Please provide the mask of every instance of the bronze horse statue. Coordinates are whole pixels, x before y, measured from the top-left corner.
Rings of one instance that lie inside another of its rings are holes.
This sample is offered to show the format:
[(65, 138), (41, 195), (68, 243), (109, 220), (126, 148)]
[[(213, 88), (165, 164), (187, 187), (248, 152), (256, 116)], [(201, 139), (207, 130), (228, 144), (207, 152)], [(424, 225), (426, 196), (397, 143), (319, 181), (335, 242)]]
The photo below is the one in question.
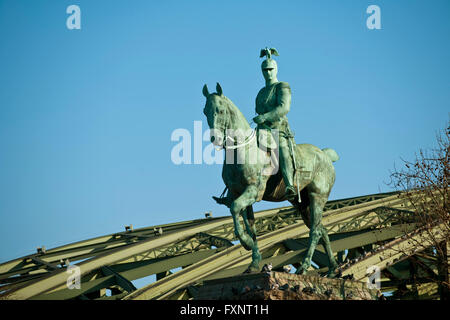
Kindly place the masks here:
[[(228, 190), (227, 195), (222, 198), (213, 197), (216, 201), (229, 207), (233, 218), (235, 234), (244, 248), (252, 251), (252, 262), (245, 272), (259, 272), (261, 257), (257, 243), (255, 221), (252, 204), (261, 200), (280, 202), (286, 200), (284, 183), (280, 171), (273, 170), (273, 162), (269, 161), (271, 156), (267, 150), (261, 150), (255, 135), (248, 122), (239, 109), (234, 105), (232, 101), (223, 95), (221, 86), (217, 82), (216, 93), (209, 93), (206, 84), (203, 88), (203, 94), (206, 98), (206, 104), (203, 111), (211, 131), (211, 141), (216, 147), (225, 148), (225, 160), (222, 172), (222, 178)], [(340, 159), (333, 149), (326, 148), (322, 150), (310, 144), (299, 144), (295, 146), (296, 160), (304, 170), (299, 170), (299, 186), (301, 202), (298, 201), (298, 193), (294, 200), (290, 201), (299, 212), (310, 231), (308, 249), (303, 261), (295, 273), (304, 274), (311, 265), (311, 259), (319, 241), (321, 239), (329, 259), (329, 275), (332, 276), (337, 266), (330, 244), (326, 228), (322, 225), (322, 216), (323, 210), (335, 181), (335, 171), (332, 163)], [(264, 161), (250, 161), (250, 155), (258, 152)], [(241, 133), (241, 143), (229, 135), (231, 131)], [(238, 161), (237, 153), (228, 151), (237, 151), (248, 156)], [(238, 220), (242, 215), (245, 231)]]

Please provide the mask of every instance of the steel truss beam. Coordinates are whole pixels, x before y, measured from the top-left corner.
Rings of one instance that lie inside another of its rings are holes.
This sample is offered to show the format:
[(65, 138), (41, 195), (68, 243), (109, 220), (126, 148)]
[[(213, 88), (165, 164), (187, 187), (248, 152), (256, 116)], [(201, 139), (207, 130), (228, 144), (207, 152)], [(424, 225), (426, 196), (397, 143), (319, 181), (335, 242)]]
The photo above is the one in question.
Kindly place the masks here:
[[(184, 298), (189, 298), (195, 288), (191, 285), (200, 279), (207, 279), (222, 274), (234, 275), (250, 261), (250, 254), (239, 245), (231, 245), (236, 240), (231, 217), (219, 217), (182, 222), (126, 231), (75, 243), (0, 264), (0, 291), (7, 290), (0, 298), (15, 299), (25, 299), (29, 298), (46, 299), (50, 297), (54, 299), (137, 299), (172, 298), (181, 292)], [(413, 213), (398, 193), (388, 193), (331, 201), (326, 204), (323, 222), (329, 231), (334, 250), (357, 249), (366, 244), (373, 246), (382, 241), (399, 236), (399, 226), (412, 226)], [(292, 206), (254, 213), (261, 251), (265, 259), (283, 264), (298, 262), (304, 249), (299, 248), (305, 243), (308, 231)], [(82, 286), (85, 290), (78, 295), (70, 294), (65, 286), (66, 277), (65, 266), (60, 262), (66, 259), (73, 261), (84, 259), (88, 260), (77, 264), (82, 270)], [(165, 277), (139, 290), (135, 290), (130, 281), (154, 274), (165, 273), (179, 266), (185, 267), (180, 271)], [(325, 258), (322, 247), (313, 258), (321, 266), (325, 266)], [(111, 288), (112, 296), (108, 297), (104, 295), (105, 288)]]

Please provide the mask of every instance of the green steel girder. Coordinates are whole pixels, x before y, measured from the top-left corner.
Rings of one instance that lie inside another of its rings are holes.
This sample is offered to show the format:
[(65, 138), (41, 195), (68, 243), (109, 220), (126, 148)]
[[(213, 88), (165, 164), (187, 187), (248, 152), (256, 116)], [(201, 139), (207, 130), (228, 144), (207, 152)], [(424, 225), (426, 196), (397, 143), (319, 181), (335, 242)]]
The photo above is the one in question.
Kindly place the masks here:
[(356, 216), (355, 216), (348, 220), (336, 223), (330, 228), (328, 230), (329, 233), (340, 233), (350, 231), (363, 230), (375, 226), (379, 228), (396, 224), (412, 222), (414, 221), (414, 212), (407, 210), (382, 206), (369, 211), (363, 212)]
[(110, 276), (103, 277), (99, 279), (95, 279), (86, 283), (82, 283), (80, 289), (69, 289), (67, 288), (56, 291), (49, 293), (44, 293), (34, 296), (29, 299), (34, 300), (65, 300), (74, 299), (82, 295), (85, 295), (94, 292), (100, 291), (100, 290), (117, 284), (116, 275), (108, 275)]
[(382, 193), (362, 196), (336, 200), (332, 201), (328, 201), (326, 205), (325, 206), (324, 211), (340, 209), (341, 208), (353, 206), (370, 202), (377, 200), (383, 199), (391, 196), (400, 194), (400, 192), (389, 192), (385, 193)]
[(131, 283), (131, 281), (113, 269), (107, 266), (104, 266), (100, 268), (105, 276), (114, 275), (118, 285), (129, 293), (135, 291), (136, 287)]
[[(409, 229), (397, 224), (414, 221), (411, 217), (412, 212), (404, 209), (398, 210), (400, 208), (406, 208), (403, 200), (390, 200), (384, 203), (384, 208), (376, 210), (381, 205), (376, 206), (358, 207), (349, 211), (347, 215), (342, 219), (338, 216), (343, 214), (336, 212), (330, 216), (324, 219), (324, 223), (329, 230), (338, 225), (338, 230), (341, 229), (345, 230), (345, 228), (339, 228), (339, 224), (347, 225), (346, 230), (363, 230), (363, 228), (371, 228), (375, 227), (381, 229), (389, 228), (389, 226), (394, 227), (390, 230), (370, 230), (371, 236), (375, 238), (369, 241), (370, 244), (388, 240), (403, 234)], [(293, 263), (302, 256), (297, 253), (290, 252), (284, 255), (272, 257), (264, 260), (273, 262), (272, 259), (280, 260), (278, 267), (288, 262)], [(247, 266), (241, 263), (239, 267), (229, 267), (221, 271), (221, 276), (229, 276), (243, 271)], [(354, 223), (354, 219), (361, 219), (364, 225), (360, 223), (354, 224), (354, 228), (348, 228), (349, 222)], [(133, 298), (152, 297), (151, 292), (148, 296), (143, 290), (143, 294), (137, 295)], [(356, 243), (356, 248), (362, 247), (365, 243), (358, 240)], [(158, 297), (165, 299), (172, 297), (170, 293)], [(348, 245), (341, 241), (341, 245), (342, 249)], [(414, 229), (416, 225), (409, 224), (410, 228)], [(375, 214), (378, 219), (372, 219)], [(216, 272), (214, 276), (219, 275)], [(387, 238), (381, 237), (380, 234)], [(340, 247), (336, 247), (335, 250)], [(395, 258), (392, 260), (395, 262)]]
[[(44, 264), (29, 259), (30, 256), (8, 262), (0, 265), (0, 279), (7, 285), (11, 285), (14, 281), (12, 276), (21, 275), (20, 281), (25, 281), (31, 285), (37, 280), (27, 278), (26, 272), (41, 272), (43, 277), (65, 269), (57, 266), (58, 270), (51, 271), (46, 263), (54, 266), (62, 259), (76, 260), (89, 258), (89, 266), (87, 274), (100, 274), (102, 266), (107, 265), (115, 271), (118, 266), (130, 264), (127, 273), (142, 268), (140, 272), (134, 272), (134, 276), (140, 277), (156, 273), (156, 263), (194, 253), (209, 252), (214, 240), (220, 240), (222, 244), (236, 240), (231, 217), (221, 217), (217, 218), (202, 219), (139, 229), (96, 238), (49, 250), (37, 256)], [(387, 215), (377, 208), (384, 204), (384, 199), (388, 199), (387, 206), (400, 208), (394, 196), (398, 193), (387, 193), (332, 201), (327, 202), (326, 210), (330, 212), (330, 218), (325, 211), (324, 221), (334, 221), (326, 226), (331, 234), (336, 231), (366, 229), (376, 226), (381, 227), (399, 223), (393, 218), (401, 211), (390, 208), (391, 214)], [(255, 212), (255, 223), (260, 237), (270, 233), (274, 230), (283, 230), (291, 226), (302, 225), (296, 211), (290, 207)], [(165, 244), (152, 247), (148, 250), (139, 251), (136, 246), (149, 241)], [(158, 237), (162, 239), (172, 234), (177, 235), (169, 238), (178, 240), (170, 242), (157, 241)], [(196, 230), (199, 226), (202, 231), (189, 235), (190, 230)], [(167, 271), (168, 265), (160, 264), (161, 271)], [(158, 227), (162, 228), (163, 234), (154, 233)], [(53, 286), (48, 286), (43, 291), (51, 292)], [(133, 263), (143, 262), (141, 266)], [(94, 278), (88, 282), (102, 279)], [(125, 276), (132, 281), (133, 277)], [(145, 262), (149, 262), (146, 270)], [(122, 259), (112, 258), (122, 256)], [(101, 258), (110, 256), (110, 259)], [(119, 256), (115, 253), (122, 252)], [(207, 258), (195, 261), (199, 262)]]
[(32, 254), (24, 257), (0, 264), (0, 280), (15, 274), (21, 274), (44, 267), (43, 265), (34, 263), (31, 258), (37, 257), (47, 263), (59, 263), (63, 260), (69, 259), (72, 262), (83, 259), (90, 258), (106, 253), (109, 251), (135, 243), (145, 239), (154, 238), (158, 237), (153, 230), (161, 228), (164, 234), (175, 232), (213, 221), (227, 220), (227, 217), (219, 217), (217, 218), (201, 219), (189, 221), (167, 224), (138, 229), (126, 232), (121, 232), (86, 240), (66, 245), (51, 249), (47, 249), (45, 253)]
[[(168, 297), (179, 288), (201, 278), (209, 277), (212, 273), (216, 274), (221, 270), (233, 268), (234, 265), (243, 265), (250, 262), (251, 254), (243, 249), (241, 245), (237, 245), (227, 249), (217, 255), (212, 259), (206, 259), (188, 268), (182, 270), (164, 279), (164, 282), (156, 282), (138, 290), (124, 299), (164, 299)], [(370, 203), (358, 205), (351, 209), (337, 209), (324, 216), (323, 223), (328, 228), (336, 223), (347, 221), (366, 212), (370, 212), (375, 208), (383, 204), (394, 207), (402, 205), (403, 200), (395, 195), (382, 200), (376, 200)], [(258, 243), (262, 252), (277, 243), (284, 240), (295, 237), (307, 236), (309, 232), (307, 228), (303, 223), (299, 222), (267, 234), (259, 236)]]
[[(283, 242), (286, 248), (290, 251), (302, 250), (302, 252), (308, 248), (309, 239), (307, 238), (302, 238), (298, 239), (288, 239)], [(318, 247), (315, 251), (312, 258), (312, 261), (321, 267), (323, 267), (327, 266), (329, 262), (328, 257), (323, 248), (324, 247)], [(300, 262), (300, 258), (296, 263)]]
[[(303, 258), (306, 251), (306, 247), (301, 241), (296, 241), (305, 239), (298, 239), (294, 242), (287, 240), (282, 243), (297, 249), (298, 250), (291, 251), (272, 257), (267, 257), (262, 260), (262, 264), (271, 263), (274, 269), (281, 269), (281, 267), (287, 264), (294, 264)], [(430, 283), (430, 279), (418, 277), (413, 280), (409, 276), (407, 283), (403, 280), (394, 280), (384, 281), (381, 283), (383, 292), (392, 291), (392, 287), (397, 287), (398, 285), (412, 283)], [(203, 281), (236, 276), (242, 273), (246, 268), (246, 265), (241, 265), (239, 266), (222, 270), (208, 277), (203, 278), (202, 281)], [(165, 296), (164, 299), (171, 299), (174, 297), (188, 299), (194, 297), (188, 291), (181, 289), (173, 293), (173, 295)], [(394, 233), (398, 236), (402, 234), (402, 232), (396, 232), (402, 229), (396, 226), (387, 231), (382, 238), (390, 238)], [(400, 267), (400, 271), (405, 276), (403, 263), (406, 261), (400, 261), (392, 265), (388, 269), (396, 269)], [(346, 238), (342, 238), (334, 241), (339, 241), (342, 243), (333, 243), (334, 247), (337, 248), (342, 245), (346, 245), (341, 240)], [(351, 238), (356, 236), (347, 235), (347, 241), (352, 242)], [(318, 271), (324, 272), (328, 269), (324, 268)], [(379, 235), (377, 235), (376, 240), (380, 239)], [(415, 226), (411, 225), (409, 226), (412, 228)], [(195, 285), (202, 284), (200, 282)], [(359, 232), (358, 236), (362, 234)]]
[(172, 257), (165, 259), (158, 259), (141, 261), (133, 263), (111, 265), (113, 266), (110, 267), (131, 280), (135, 280), (150, 275), (159, 273), (181, 267), (187, 266), (209, 257), (220, 251), (222, 249), (213, 249), (209, 250), (204, 250)]
[(205, 244), (211, 247), (213, 246), (217, 248), (228, 247), (233, 246), (233, 243), (229, 240), (225, 238), (220, 237), (211, 235), (207, 233), (200, 233), (196, 236), (201, 244)]
[[(388, 225), (404, 221), (411, 216), (411, 211), (382, 207), (376, 209), (371, 212), (364, 212), (348, 221), (344, 221), (335, 225), (330, 229), (330, 233), (351, 230), (366, 229), (375, 225), (379, 226)], [(298, 222), (299, 218), (292, 209), (282, 211), (277, 215), (273, 215), (269, 217), (256, 217), (255, 224), (258, 236), (260, 236), (269, 232), (280, 229)], [(152, 257), (163, 257), (183, 253), (194, 250), (207, 249), (199, 245), (204, 244), (198, 240), (198, 235), (189, 239), (184, 240), (179, 243), (170, 245), (166, 248), (159, 248), (155, 249)], [(238, 240), (235, 236), (233, 223), (231, 221), (216, 228), (208, 231), (207, 237), (216, 237), (224, 240), (233, 241)], [(147, 252), (147, 257), (151, 256)]]
[[(45, 254), (27, 256), (0, 264), (0, 280), (5, 275), (9, 276), (15, 274), (19, 274), (29, 272), (41, 266), (30, 261), (30, 257), (37, 256), (47, 263), (60, 263), (60, 261), (68, 259), (74, 261), (94, 257), (114, 249), (134, 243), (145, 238), (158, 237), (155, 233), (155, 229), (162, 229), (164, 234), (171, 232), (176, 232), (199, 225), (213, 221), (222, 220), (231, 220), (231, 217), (217, 217), (219, 218), (200, 219), (175, 223), (153, 226), (126, 232), (121, 232), (99, 237), (77, 242), (70, 244), (47, 250)], [(335, 200), (329, 201), (326, 205), (325, 210), (330, 210), (372, 201), (393, 195), (394, 193), (383, 193), (339, 200)], [(273, 212), (272, 216), (280, 215), (285, 219), (295, 215), (295, 211), (290, 206), (273, 210), (265, 210)], [(263, 212), (256, 212), (255, 216), (261, 216)], [(266, 219), (270, 219), (269, 215)], [(261, 221), (256, 222), (261, 224)]]
[[(331, 247), (334, 252), (341, 251), (347, 249), (356, 248), (368, 243), (372, 243), (391, 239), (403, 235), (405, 231), (409, 231), (414, 230), (415, 224), (394, 226), (378, 230), (372, 230), (340, 234), (330, 235), (330, 241)], [(305, 252), (306, 253), (308, 238), (300, 238), (298, 239), (289, 239), (282, 241), (286, 247), (288, 252), (277, 256), (264, 259), (265, 263), (271, 262), (274, 269), (280, 268), (288, 264), (294, 264), (301, 261)], [(245, 271), (246, 265), (240, 266), (217, 272), (213, 276), (205, 278), (205, 280), (234, 276), (239, 274)], [(325, 265), (328, 265), (328, 258), (322, 245), (318, 244), (313, 258), (314, 262), (318, 261)]]
[[(366, 271), (369, 266), (378, 266), (382, 270), (414, 255), (425, 247), (431, 247), (435, 241), (441, 241), (441, 239), (445, 239), (445, 234), (441, 231), (445, 223), (441, 222), (432, 226), (428, 229), (423, 228), (415, 229), (407, 234), (403, 232), (401, 237), (393, 240), (386, 244), (380, 247), (374, 252), (361, 259), (355, 263), (343, 267), (343, 274), (348, 275), (352, 274), (358, 280), (365, 280), (367, 277)], [(419, 241), (421, 243), (421, 247), (416, 246)]]
[[(150, 275), (155, 274), (179, 267), (185, 266), (199, 261), (216, 253), (219, 249), (207, 250), (174, 257), (167, 259), (154, 259), (158, 261), (149, 260), (132, 263), (122, 264), (102, 267), (97, 272), (86, 275), (81, 279), (81, 288), (84, 290), (67, 289), (63, 289), (46, 294), (36, 296), (32, 299), (41, 300), (60, 300), (80, 298), (81, 296), (107, 288), (115, 285), (130, 293), (136, 290), (131, 281), (137, 279)], [(111, 297), (102, 297), (99, 299), (115, 299)], [(120, 297), (124, 296), (122, 293)]]
[(408, 283), (416, 281), (418, 279), (426, 279), (427, 282), (432, 281), (436, 281), (438, 277), (436, 263), (432, 261), (428, 260), (424, 261), (423, 264), (418, 265), (414, 268), (412, 265), (419, 256), (416, 254), (411, 256), (407, 259), (398, 262), (393, 265), (386, 267), (386, 269), (382, 271), (382, 274), (388, 278), (393, 281), (405, 282)]

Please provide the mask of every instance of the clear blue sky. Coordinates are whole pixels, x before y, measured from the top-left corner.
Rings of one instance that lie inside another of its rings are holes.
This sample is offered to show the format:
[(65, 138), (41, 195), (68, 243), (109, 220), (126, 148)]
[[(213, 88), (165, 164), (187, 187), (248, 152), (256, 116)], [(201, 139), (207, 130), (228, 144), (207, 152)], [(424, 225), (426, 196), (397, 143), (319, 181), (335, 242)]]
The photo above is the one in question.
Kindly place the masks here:
[[(389, 170), (402, 158), (411, 159), (415, 151), (433, 146), (436, 131), (444, 127), (449, 119), (450, 75), (450, 4), (449, 0), (419, 1), (208, 1), (0, 0), (0, 263), (33, 252), (37, 246), (53, 247), (122, 230), (130, 223), (136, 228), (203, 217), (204, 212), (212, 210), (214, 216), (229, 215), (227, 209), (215, 204), (211, 197), (222, 192), (221, 165), (173, 165), (169, 154), (176, 143), (169, 140), (174, 129), (185, 128), (192, 132), (195, 119), (203, 121), (203, 130), (207, 125), (202, 111), (205, 101), (201, 91), (206, 82), (212, 92), (218, 80), (226, 94), (250, 120), (254, 115), (254, 98), (264, 83), (260, 70), (259, 50), (267, 45), (278, 49), (279, 80), (289, 82), (292, 89), (292, 106), (288, 117), (298, 141), (335, 149), (342, 158), (336, 163), (337, 180), (330, 198), (335, 199), (388, 191)], [(81, 30), (68, 30), (66, 8), (73, 3), (81, 7)], [(381, 30), (368, 30), (366, 9), (372, 3), (381, 8)], [(257, 203), (255, 211), (287, 204)]]

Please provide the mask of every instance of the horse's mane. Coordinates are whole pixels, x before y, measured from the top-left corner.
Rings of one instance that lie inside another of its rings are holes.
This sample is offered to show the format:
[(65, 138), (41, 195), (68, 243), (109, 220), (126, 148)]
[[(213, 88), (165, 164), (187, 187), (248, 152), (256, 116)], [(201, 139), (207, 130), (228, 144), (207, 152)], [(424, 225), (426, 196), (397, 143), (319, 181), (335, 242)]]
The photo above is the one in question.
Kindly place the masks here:
[(223, 105), (227, 108), (227, 110), (231, 116), (232, 117), (238, 119), (236, 118), (240, 118), (248, 123), (247, 119), (245, 117), (240, 110), (229, 98), (224, 95), (220, 95), (216, 93), (213, 94), (215, 95), (224, 101)]

